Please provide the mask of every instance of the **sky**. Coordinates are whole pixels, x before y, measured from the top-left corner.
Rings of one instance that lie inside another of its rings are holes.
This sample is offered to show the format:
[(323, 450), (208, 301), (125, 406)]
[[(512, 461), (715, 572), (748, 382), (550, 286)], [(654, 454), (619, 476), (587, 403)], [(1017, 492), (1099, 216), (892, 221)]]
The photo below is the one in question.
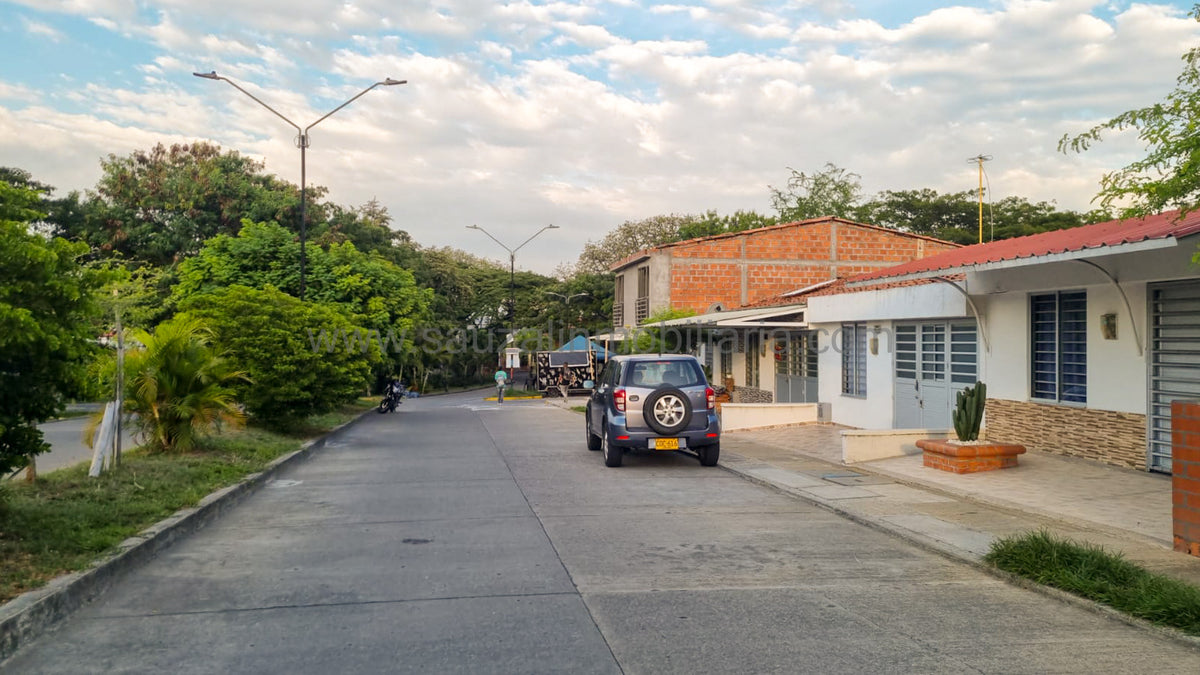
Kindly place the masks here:
[(1187, 2), (840, 0), (600, 0), (502, 3), (483, 0), (204, 0), (21, 0), (0, 3), (0, 166), (16, 166), (64, 193), (94, 189), (103, 157), (203, 139), (264, 161), (269, 172), (299, 184), (300, 160), (293, 127), (226, 83), (192, 76), (215, 70), (304, 128), (366, 88), (389, 77), (409, 83), (374, 89), (310, 130), (306, 181), (329, 188), (329, 200), (352, 208), (377, 198), (400, 228), (424, 246), (452, 246), (508, 263), (505, 248), (469, 225), (480, 226), (511, 250), (550, 223), (554, 225), (516, 252), (517, 268), (549, 273), (621, 223), (663, 214), (745, 210), (772, 213), (769, 186), (785, 186), (791, 169), (812, 173), (831, 163), (860, 175), (864, 193), (927, 188), (950, 193), (976, 188), (979, 170), (969, 158), (984, 154), (991, 197), (1052, 201), (1063, 209), (1089, 210), (1102, 175), (1146, 154), (1133, 133), (1118, 134), (1084, 154), (1061, 154), (1057, 142), (1124, 111), (1161, 101), (1173, 88), (1184, 52), (1200, 43), (1200, 29)]

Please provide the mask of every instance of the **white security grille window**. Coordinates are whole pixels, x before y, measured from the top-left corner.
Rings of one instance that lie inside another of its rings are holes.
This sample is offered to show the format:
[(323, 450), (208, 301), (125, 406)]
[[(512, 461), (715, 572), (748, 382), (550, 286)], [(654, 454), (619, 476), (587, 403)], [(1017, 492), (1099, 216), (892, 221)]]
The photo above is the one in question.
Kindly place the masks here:
[(842, 393), (851, 396), (866, 397), (866, 369), (867, 337), (865, 324), (843, 324), (841, 328), (842, 370)]
[(1061, 402), (1086, 403), (1086, 290), (1035, 295), (1031, 295), (1031, 398)]

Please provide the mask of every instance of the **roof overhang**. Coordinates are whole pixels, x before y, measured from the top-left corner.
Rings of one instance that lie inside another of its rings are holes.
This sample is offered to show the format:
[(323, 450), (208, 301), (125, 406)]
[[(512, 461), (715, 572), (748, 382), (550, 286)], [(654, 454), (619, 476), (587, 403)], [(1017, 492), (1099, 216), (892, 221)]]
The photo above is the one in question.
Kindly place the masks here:
[(805, 320), (806, 306), (797, 304), (783, 307), (759, 308), (722, 311), (645, 324), (639, 327), (651, 328), (660, 326), (667, 327), (732, 328), (766, 327), (775, 328), (806, 328), (808, 324)]
[(1172, 248), (1178, 245), (1178, 241), (1173, 235), (1164, 238), (1152, 239), (1112, 246), (1102, 246), (1091, 248), (1010, 259), (962, 265), (893, 276), (875, 276), (866, 279), (849, 281), (845, 284), (849, 289), (886, 283), (894, 283), (913, 280), (932, 279), (970, 272), (978, 272), (1019, 268), (1065, 261), (1080, 260)]

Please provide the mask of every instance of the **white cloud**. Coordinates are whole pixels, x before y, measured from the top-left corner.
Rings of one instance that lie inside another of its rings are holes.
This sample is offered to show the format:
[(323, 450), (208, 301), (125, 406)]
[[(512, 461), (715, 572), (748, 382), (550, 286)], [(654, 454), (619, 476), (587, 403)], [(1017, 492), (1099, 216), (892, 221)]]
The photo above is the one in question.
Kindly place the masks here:
[(78, 13), (147, 47), (144, 60), (121, 66), (142, 76), (138, 83), (103, 83), (81, 92), (0, 83), (0, 154), (62, 189), (92, 187), (98, 174), (97, 157), (204, 137), (263, 160), (285, 180), (300, 180), (293, 129), (225, 83), (194, 80), (189, 72), (216, 69), (303, 126), (384, 76), (410, 80), (408, 85), (375, 90), (314, 128), (308, 155), (308, 180), (331, 188), (331, 199), (350, 206), (377, 197), (422, 244), (460, 246), (495, 257), (494, 244), (461, 226), (477, 222), (505, 241), (518, 242), (550, 221), (562, 227), (532, 242), (517, 264), (547, 271), (621, 221), (672, 212), (770, 210), (767, 186), (785, 181), (788, 166), (811, 171), (830, 161), (862, 175), (865, 190), (923, 188), (953, 191), (973, 189), (977, 175), (966, 159), (981, 152), (996, 157), (987, 166), (997, 198), (1011, 194), (1085, 210), (1100, 175), (1137, 157), (1142, 149), (1128, 136), (1107, 141), (1085, 155), (1061, 155), (1056, 140), (1121, 111), (1158, 100), (1172, 87), (1182, 53), (1196, 42), (1200, 28), (1177, 7), (1134, 4), (1108, 22), (1092, 14), (1093, 1), (1021, 1), (937, 9), (890, 28), (871, 18), (812, 20), (813, 12), (850, 17), (842, 3), (717, 2), (644, 8), (629, 2), (495, 4), (487, 0), (439, 0), (434, 2), (217, 0), (204, 4), (172, 0), (138, 8), (126, 2), (24, 3), (48, 11)]
[(43, 37), (53, 42), (60, 42), (65, 39), (65, 35), (60, 31), (45, 23), (31, 20), (27, 18), (22, 18), (22, 23), (24, 31), (29, 34)]

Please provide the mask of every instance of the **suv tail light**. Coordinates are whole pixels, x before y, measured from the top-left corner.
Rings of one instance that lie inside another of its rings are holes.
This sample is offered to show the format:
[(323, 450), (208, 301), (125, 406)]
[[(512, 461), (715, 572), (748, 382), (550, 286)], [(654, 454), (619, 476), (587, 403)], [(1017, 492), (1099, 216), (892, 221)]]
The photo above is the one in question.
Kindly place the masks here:
[(706, 396), (707, 407), (710, 411), (715, 408), (715, 392), (713, 388), (707, 386), (705, 394)]
[(626, 389), (620, 388), (613, 391), (613, 401), (616, 409), (621, 412), (626, 412)]

